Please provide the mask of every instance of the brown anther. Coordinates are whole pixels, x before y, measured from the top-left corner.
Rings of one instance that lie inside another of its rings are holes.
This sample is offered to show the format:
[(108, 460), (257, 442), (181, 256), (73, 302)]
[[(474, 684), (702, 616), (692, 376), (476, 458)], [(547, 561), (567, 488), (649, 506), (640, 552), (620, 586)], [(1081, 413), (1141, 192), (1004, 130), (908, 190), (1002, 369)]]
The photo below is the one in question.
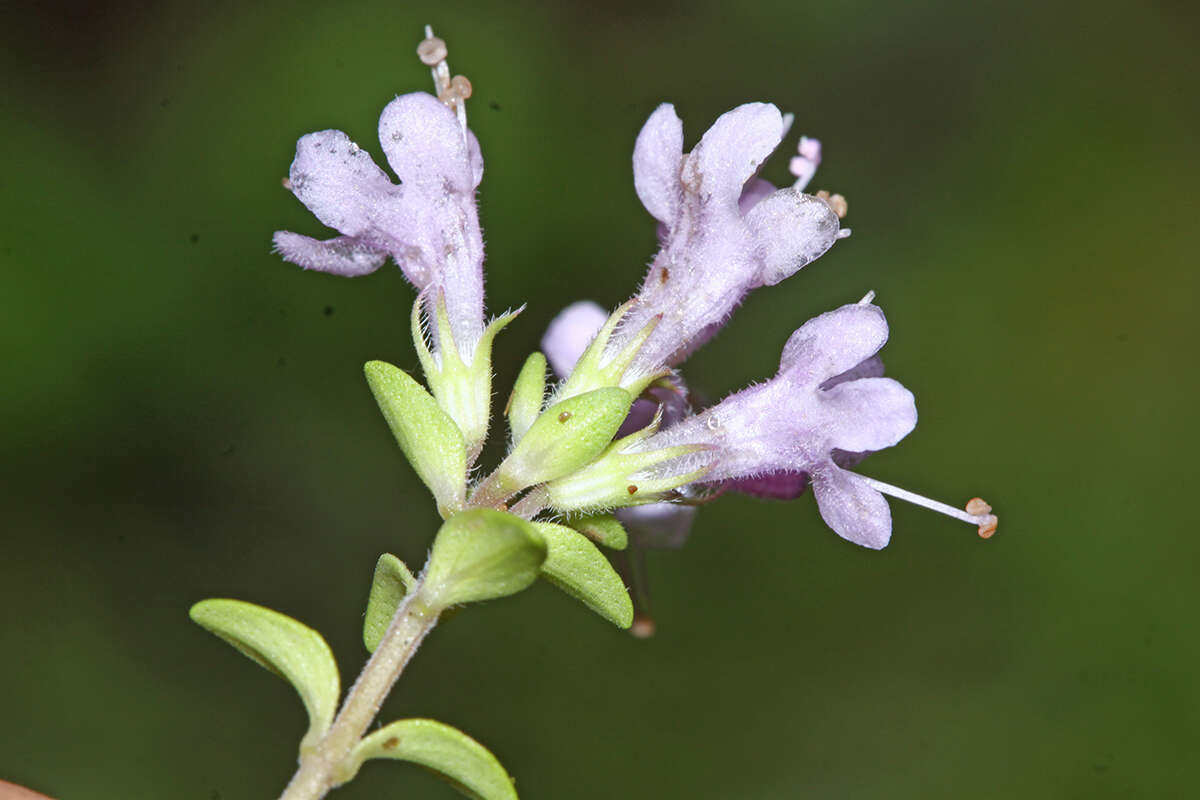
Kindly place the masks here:
[(984, 518), (983, 523), (979, 526), (978, 531), (979, 536), (984, 539), (991, 538), (996, 532), (998, 525), (998, 516), (991, 514), (987, 514)]
[(562, 411), (558, 416), (558, 421), (561, 423), (565, 423), (573, 416), (571, 412), (567, 411)]
[(981, 498), (975, 497), (968, 501), (965, 507), (966, 512), (973, 515), (982, 515), (990, 513), (992, 508), (988, 503)]
[(447, 58), (448, 52), (445, 42), (441, 39), (436, 37), (431, 37), (423, 40), (417, 47), (417, 54), (422, 63), (428, 66), (434, 66), (443, 61)]
[(627, 487), (627, 492), (631, 495), (635, 495), (638, 490), (637, 486), (632, 484)]
[(451, 81), (450, 86), (450, 90), (454, 92), (463, 100), (470, 99), (473, 89), (470, 80), (462, 75), (457, 75)]
[(504, 512), (508, 511), (509, 505), (505, 502), (501, 502), (499, 505), (498, 510)]
[(661, 268), (660, 277), (660, 282), (665, 285), (668, 281), (670, 276), (669, 269), (665, 266)]
[(837, 194), (833, 194), (827, 201), (830, 207), (839, 219), (844, 219), (848, 212), (848, 203), (844, 196)]
[(629, 630), (635, 638), (644, 639), (652, 637), (656, 631), (656, 625), (653, 619), (642, 614), (637, 614), (634, 619)]
[(281, 184), (284, 189), (289, 191), (293, 190), (293, 185), (289, 177), (285, 177), (281, 179)]
[(452, 87), (448, 87), (438, 93), (438, 99), (446, 106), (452, 109), (456, 109), (459, 102), (461, 102), (461, 98)]
[(384, 742), (382, 746), (385, 749), (395, 749), (399, 745), (400, 741), (398, 737), (391, 737)]

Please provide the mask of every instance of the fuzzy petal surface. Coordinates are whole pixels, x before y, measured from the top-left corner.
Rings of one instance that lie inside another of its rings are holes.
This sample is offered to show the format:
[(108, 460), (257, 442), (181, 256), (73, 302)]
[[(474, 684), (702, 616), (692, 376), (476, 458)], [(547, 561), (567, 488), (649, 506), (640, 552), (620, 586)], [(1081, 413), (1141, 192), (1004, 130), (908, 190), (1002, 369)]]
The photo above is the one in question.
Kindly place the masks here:
[(432, 95), (419, 92), (399, 96), (387, 105), (380, 116), (378, 128), (379, 138), (390, 166), (403, 183), (418, 186), (425, 192), (446, 191), (463, 194), (471, 192), (476, 186), (470, 148), (454, 112)]
[(779, 371), (792, 373), (795, 381), (820, 383), (849, 370), (875, 354), (887, 342), (888, 328), (882, 310), (877, 306), (869, 304), (851, 304), (821, 315), (807, 322), (790, 337), (783, 350)]
[(289, 180), (293, 193), (323, 224), (349, 236), (375, 235), (373, 219), (376, 207), (399, 197), (401, 191), (374, 162), (369, 154), (352, 141), (345, 133), (334, 129), (304, 135), (297, 143), (296, 154), (289, 172)]
[(679, 180), (679, 173), (683, 157), (683, 132), (682, 123), (671, 104), (662, 104), (652, 114), (643, 127), (636, 140), (633, 157), (634, 184), (637, 194), (647, 211), (660, 222), (667, 223), (674, 219), (679, 208), (681, 191)]
[(745, 183), (756, 174), (766, 159), (780, 143), (783, 133), (782, 115), (774, 105), (763, 103), (747, 103), (723, 114), (704, 135), (685, 161), (682, 170), (682, 181), (699, 194), (703, 201), (736, 207)]
[(828, 204), (820, 199), (789, 187), (779, 190), (757, 203), (746, 216), (746, 222), (755, 233), (761, 245), (762, 270), (758, 278), (758, 285), (775, 285), (825, 253), (837, 239), (840, 221)]
[(304, 268), (347, 277), (356, 277), (374, 272), (385, 263), (388, 253), (354, 237), (345, 236), (323, 241), (299, 234), (283, 231), (275, 233), (273, 239), (276, 251), (286, 260)]
[(851, 452), (876, 451), (895, 445), (915, 428), (917, 421), (917, 411), (912, 393), (896, 381), (888, 378), (867, 378), (843, 383), (820, 393), (825, 407), (824, 411), (830, 418), (828, 435), (835, 448)]
[(890, 509), (884, 497), (854, 473), (839, 468), (830, 463), (813, 473), (813, 489), (822, 519), (841, 537), (859, 545), (878, 550), (886, 546), (890, 540), (891, 530)]

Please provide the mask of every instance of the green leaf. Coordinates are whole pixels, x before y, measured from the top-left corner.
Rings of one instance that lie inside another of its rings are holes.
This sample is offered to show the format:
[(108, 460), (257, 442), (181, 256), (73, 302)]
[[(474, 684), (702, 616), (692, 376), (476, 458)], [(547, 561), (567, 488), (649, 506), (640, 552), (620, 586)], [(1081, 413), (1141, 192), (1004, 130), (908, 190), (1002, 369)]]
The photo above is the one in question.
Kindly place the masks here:
[(465, 501), (467, 454), (462, 433), (457, 425), (423, 386), (397, 367), (382, 361), (370, 361), (364, 367), (365, 375), (381, 411), (401, 448), (419, 476), (433, 494), (443, 515), (462, 508)]
[(630, 394), (619, 388), (608, 387), (581, 394), (551, 406), (538, 417), (498, 470), (505, 485), (517, 489), (562, 477), (572, 473), (588, 464), (605, 450), (627, 415), (633, 400)]
[(208, 599), (195, 604), (190, 611), (191, 619), (225, 641), (262, 666), (284, 678), (296, 688), (308, 712), (310, 725), (301, 745), (301, 752), (315, 745), (329, 727), (334, 717), (340, 692), (339, 675), (334, 658), (326, 642), (316, 631), (281, 613), (250, 603), (229, 599)]
[(363, 631), (363, 640), (367, 650), (373, 653), (383, 636), (404, 597), (412, 590), (417, 581), (405, 564), (397, 557), (386, 552), (380, 556), (376, 566), (365, 615)]
[(628, 545), (628, 536), (623, 526), (614, 516), (606, 515), (587, 515), (570, 520), (570, 527), (579, 531), (594, 541), (608, 548), (619, 550), (624, 550)]
[(534, 523), (546, 542), (547, 556), (542, 566), (543, 577), (583, 603), (601, 616), (623, 629), (628, 629), (634, 620), (632, 603), (623, 581), (600, 550), (586, 537), (570, 528), (550, 523)]
[(432, 607), (442, 609), (453, 605), (501, 597), (523, 590), (535, 581), (546, 555), (546, 544), (533, 524), (511, 514), (488, 509), (475, 509), (453, 515), (443, 525), (434, 542), (421, 593)]
[(534, 352), (526, 360), (516, 380), (506, 411), (508, 417), (513, 443), (519, 442), (540, 414), (545, 394), (547, 360), (541, 352)]
[(353, 778), (364, 761), (371, 758), (387, 758), (413, 762), (433, 771), (448, 780), (467, 796), (479, 800), (518, 800), (512, 780), (504, 768), (490, 752), (475, 740), (453, 727), (431, 719), (408, 719), (391, 723), (364, 738), (350, 754), (340, 777), (347, 781)]

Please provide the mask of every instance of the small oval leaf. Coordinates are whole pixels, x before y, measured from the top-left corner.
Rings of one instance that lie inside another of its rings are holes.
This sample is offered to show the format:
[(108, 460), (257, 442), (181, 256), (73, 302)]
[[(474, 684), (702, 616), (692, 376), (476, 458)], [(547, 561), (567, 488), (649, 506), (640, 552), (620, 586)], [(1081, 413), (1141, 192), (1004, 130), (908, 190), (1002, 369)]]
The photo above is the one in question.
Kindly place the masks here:
[(534, 524), (508, 513), (487, 509), (476, 509), (452, 515), (442, 526), (434, 542), (423, 582), (422, 594), (431, 606), (441, 609), (454, 605), (501, 597), (523, 590), (535, 581), (546, 555), (546, 545)]
[(416, 583), (416, 579), (404, 563), (398, 557), (385, 552), (379, 558), (375, 570), (364, 620), (363, 638), (367, 651), (373, 653), (388, 627), (400, 604)]
[(582, 533), (592, 540), (606, 547), (617, 550), (625, 550), (628, 545), (628, 536), (620, 521), (615, 516), (608, 514), (602, 515), (587, 515), (570, 520), (570, 526)]
[(443, 515), (463, 507), (465, 499), (467, 453), (463, 435), (459, 427), (425, 388), (399, 368), (382, 361), (371, 361), (365, 365), (364, 372), (380, 409), (403, 452), (421, 479), (433, 494)]
[(364, 738), (351, 753), (345, 766), (344, 780), (352, 779), (365, 760), (372, 758), (388, 758), (413, 762), (433, 771), (448, 780), (466, 796), (480, 800), (518, 800), (511, 778), (495, 757), (479, 743), (454, 727), (429, 719), (408, 719), (391, 723)]
[(192, 620), (219, 637), (262, 666), (284, 678), (295, 687), (308, 711), (310, 726), (301, 744), (302, 751), (315, 744), (329, 727), (334, 717), (340, 692), (339, 675), (333, 655), (323, 637), (313, 629), (283, 614), (258, 605), (231, 599), (208, 599), (194, 605), (189, 613)]
[(534, 523), (546, 542), (547, 556), (542, 566), (543, 577), (583, 603), (601, 616), (623, 629), (628, 629), (634, 620), (632, 603), (623, 581), (600, 550), (585, 536), (572, 529), (551, 523)]

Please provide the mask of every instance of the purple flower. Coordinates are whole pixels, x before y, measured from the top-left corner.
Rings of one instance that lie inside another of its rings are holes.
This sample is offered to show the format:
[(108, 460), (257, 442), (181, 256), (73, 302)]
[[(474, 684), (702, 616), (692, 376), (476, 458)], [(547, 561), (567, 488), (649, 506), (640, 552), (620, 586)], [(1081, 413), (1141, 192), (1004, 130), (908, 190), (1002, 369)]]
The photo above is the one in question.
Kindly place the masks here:
[[(320, 221), (343, 235), (324, 241), (282, 230), (274, 235), (275, 248), (287, 260), (306, 268), (351, 277), (373, 273), (390, 256), (430, 304), (444, 301), (456, 348), (467, 364), (484, 330), (483, 247), (474, 194), (482, 177), (483, 164), (477, 140), (451, 109), (432, 95), (417, 92), (398, 97), (386, 106), (379, 120), (379, 139), (388, 162), (400, 181), (398, 186), (363, 150), (341, 131), (327, 130), (306, 135), (299, 140), (287, 185)], [(431, 320), (437, 312), (427, 305), (426, 313)]]
[(783, 351), (779, 372), (773, 379), (730, 396), (716, 406), (636, 444), (638, 451), (704, 443), (713, 448), (658, 467), (659, 474), (689, 472), (706, 463), (705, 482), (804, 474), (810, 480), (824, 521), (843, 538), (874, 549), (884, 548), (890, 537), (891, 523), (889, 507), (881, 494), (864, 478), (843, 468), (835, 460), (835, 451), (872, 452), (898, 443), (917, 423), (913, 395), (893, 379), (871, 377), (832, 381), (871, 358), (885, 343), (889, 330), (879, 307), (862, 303), (842, 307), (811, 320), (791, 335)]
[(661, 105), (651, 116), (638, 136), (633, 157), (635, 188), (645, 208), (663, 225), (662, 245), (631, 307), (605, 346), (608, 354), (619, 352), (650, 323), (655, 326), (626, 373), (628, 383), (677, 364), (716, 331), (752, 288), (778, 283), (824, 253), (839, 237), (839, 218), (826, 202), (793, 186), (778, 190), (754, 176), (780, 142), (786, 127), (782, 116), (774, 105), (751, 102), (722, 115), (689, 154), (682, 153), (683, 126), (670, 104)]

